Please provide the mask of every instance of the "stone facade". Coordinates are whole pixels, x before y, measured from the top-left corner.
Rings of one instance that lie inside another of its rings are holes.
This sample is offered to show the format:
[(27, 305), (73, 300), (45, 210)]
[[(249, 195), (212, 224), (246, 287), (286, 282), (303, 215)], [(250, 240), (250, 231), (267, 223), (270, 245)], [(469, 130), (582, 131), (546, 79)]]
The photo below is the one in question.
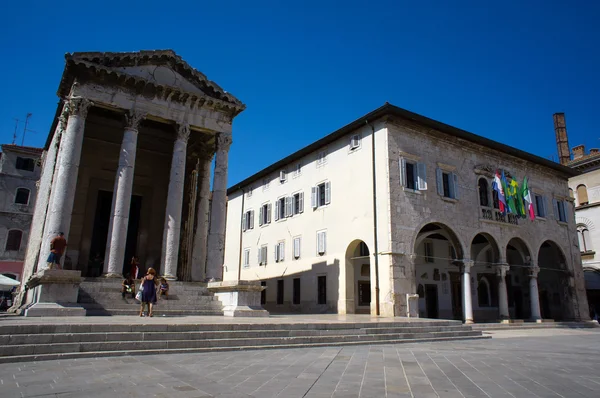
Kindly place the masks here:
[[(467, 322), (518, 319), (587, 319), (587, 304), (573, 212), (567, 181), (575, 173), (566, 167), (387, 104), (260, 172), (229, 188), (225, 267), (225, 279), (261, 280), (267, 288), (262, 300), (269, 311), (330, 312), (346, 313), (365, 312), (387, 316), (407, 316), (411, 313), (426, 317), (463, 319)], [(528, 178), (537, 216), (532, 220), (501, 213), (497, 208), (491, 186), (495, 170), (504, 170), (509, 181), (514, 177), (521, 185), (524, 175)], [(304, 197), (302, 209), (296, 209), (299, 196)]]
[(37, 184), (40, 174), (40, 162), (42, 154), (42, 149), (12, 145), (2, 145), (2, 151), (0, 155), (0, 273), (6, 273), (21, 281), (22, 271), (31, 224), (35, 200), (37, 192)]
[[(191, 67), (171, 50), (127, 53), (68, 53), (58, 93), (61, 99), (47, 144), (33, 229), (25, 266), (26, 277), (45, 269), (50, 240), (59, 232), (64, 232), (69, 245), (62, 261), (65, 269), (80, 270), (86, 276), (120, 277), (129, 273), (131, 257), (138, 256), (142, 273), (151, 266), (168, 279), (199, 280), (221, 278), (223, 258), (211, 258), (209, 253), (223, 253), (222, 240), (208, 241), (201, 236), (224, 235), (224, 225), (208, 220), (225, 218), (225, 198), (209, 192), (210, 169), (205, 169), (216, 152), (217, 162), (212, 186), (219, 187), (226, 184), (228, 151), (231, 140), (233, 118), (246, 108), (241, 102)], [(206, 166), (200, 176), (199, 164)], [(206, 262), (213, 266), (206, 271)]]

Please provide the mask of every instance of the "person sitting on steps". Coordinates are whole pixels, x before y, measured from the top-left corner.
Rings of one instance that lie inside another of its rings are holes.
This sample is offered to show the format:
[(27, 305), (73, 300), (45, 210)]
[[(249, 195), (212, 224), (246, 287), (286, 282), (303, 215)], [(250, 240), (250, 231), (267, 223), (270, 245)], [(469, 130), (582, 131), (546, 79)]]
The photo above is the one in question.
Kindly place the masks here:
[(126, 293), (127, 294), (131, 294), (131, 298), (135, 298), (136, 293), (135, 292), (135, 283), (132, 279), (130, 275), (128, 274), (122, 284), (121, 290), (122, 298), (125, 298)]
[(163, 276), (161, 279), (159, 293), (159, 298), (164, 295), (166, 300), (168, 300), (168, 297), (169, 285), (167, 281)]

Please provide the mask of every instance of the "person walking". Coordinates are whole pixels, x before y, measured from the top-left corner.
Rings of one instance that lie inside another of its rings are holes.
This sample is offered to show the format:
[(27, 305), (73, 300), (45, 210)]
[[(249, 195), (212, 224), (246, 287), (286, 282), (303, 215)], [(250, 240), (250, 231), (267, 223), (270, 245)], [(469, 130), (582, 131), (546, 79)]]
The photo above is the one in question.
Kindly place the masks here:
[(139, 317), (144, 317), (144, 307), (146, 303), (148, 306), (148, 316), (153, 318), (153, 307), (157, 300), (157, 290), (158, 280), (156, 277), (156, 273), (153, 268), (149, 268), (146, 275), (142, 280), (141, 287), (142, 287), (141, 298), (141, 305)]
[(61, 269), (60, 262), (61, 258), (65, 251), (67, 246), (67, 242), (62, 231), (57, 236), (53, 238), (50, 244), (50, 254), (47, 260), (48, 268), (52, 270), (55, 265), (59, 269)]

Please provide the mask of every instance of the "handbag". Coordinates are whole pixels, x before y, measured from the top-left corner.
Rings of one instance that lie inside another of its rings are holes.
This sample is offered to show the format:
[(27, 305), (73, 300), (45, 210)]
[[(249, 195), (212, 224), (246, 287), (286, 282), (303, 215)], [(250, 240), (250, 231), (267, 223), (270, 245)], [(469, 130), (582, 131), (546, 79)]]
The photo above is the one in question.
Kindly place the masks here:
[(138, 291), (139, 292), (143, 292), (144, 289), (143, 284), (143, 280), (140, 284)]
[(142, 301), (142, 292), (140, 291), (139, 290), (135, 297), (136, 300), (138, 301)]

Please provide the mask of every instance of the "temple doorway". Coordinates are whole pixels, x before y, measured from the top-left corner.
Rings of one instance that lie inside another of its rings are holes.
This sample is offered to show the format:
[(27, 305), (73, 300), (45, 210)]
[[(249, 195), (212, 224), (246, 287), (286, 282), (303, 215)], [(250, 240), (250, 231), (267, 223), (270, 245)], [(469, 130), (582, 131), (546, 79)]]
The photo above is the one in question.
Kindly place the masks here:
[[(99, 190), (97, 200), (90, 251), (90, 263), (92, 267), (88, 267), (88, 275), (93, 276), (99, 276), (97, 271), (92, 268), (98, 254), (103, 262), (108, 261), (104, 257), (106, 249), (110, 220), (113, 193), (108, 191)], [(122, 269), (123, 274), (129, 273), (131, 258), (136, 255), (139, 226), (142, 203), (142, 196), (136, 195), (132, 195), (130, 208), (128, 230)]]

